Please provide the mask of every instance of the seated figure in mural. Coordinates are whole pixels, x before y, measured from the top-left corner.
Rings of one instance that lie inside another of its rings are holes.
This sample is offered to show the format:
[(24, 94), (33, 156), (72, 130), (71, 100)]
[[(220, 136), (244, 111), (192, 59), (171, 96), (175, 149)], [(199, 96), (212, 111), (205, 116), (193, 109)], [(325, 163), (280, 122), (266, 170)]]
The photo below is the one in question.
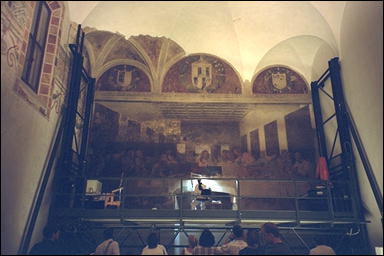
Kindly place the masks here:
[(301, 153), (299, 152), (295, 152), (294, 156), (294, 160), (295, 158), (292, 168), (293, 170), (293, 174), (298, 177), (303, 177), (308, 178), (313, 177), (312, 172), (313, 174), (313, 167), (311, 163), (307, 160), (303, 158)]
[(143, 151), (139, 150), (136, 150), (135, 153), (134, 164), (135, 172), (136, 176), (146, 177), (151, 174), (150, 173), (146, 167), (146, 160)]
[(293, 176), (292, 170), (293, 162), (291, 158), (290, 153), (287, 151), (282, 151), (277, 161), (278, 162), (279, 170), (279, 174), (278, 172), (279, 178), (292, 178)]
[(208, 151), (207, 150), (203, 150), (200, 155), (200, 156), (197, 161), (198, 167), (207, 167), (211, 165), (213, 165), (213, 163), (210, 157), (210, 155)]
[(235, 161), (234, 159), (234, 162), (238, 164), (240, 164), (241, 163), (242, 153), (240, 149), (236, 147), (232, 149), (232, 152), (234, 156)]
[(124, 177), (128, 177), (135, 176), (134, 162), (135, 153), (134, 150), (128, 150), (124, 152), (122, 157), (121, 160), (122, 170), (124, 174)]
[(152, 168), (151, 177), (166, 177), (169, 175), (168, 162), (168, 158), (166, 153), (164, 153), (160, 155), (160, 159), (154, 164)]
[(220, 161), (221, 163), (225, 163), (229, 161), (229, 159), (228, 154), (229, 150), (222, 150), (221, 155)]

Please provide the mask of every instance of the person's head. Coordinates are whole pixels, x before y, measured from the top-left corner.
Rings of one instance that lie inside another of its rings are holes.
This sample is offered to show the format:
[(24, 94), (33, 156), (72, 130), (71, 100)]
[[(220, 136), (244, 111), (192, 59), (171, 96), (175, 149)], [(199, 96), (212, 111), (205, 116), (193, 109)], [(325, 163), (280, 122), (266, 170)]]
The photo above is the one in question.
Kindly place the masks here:
[(199, 241), (199, 245), (205, 247), (212, 247), (214, 245), (215, 241), (215, 239), (213, 235), (209, 229), (205, 229), (200, 236)]
[(159, 240), (157, 234), (152, 232), (152, 234), (151, 232), (147, 238), (147, 243), (149, 248), (151, 249), (156, 248), (159, 242)]
[(44, 229), (43, 230), (43, 235), (45, 239), (56, 240), (58, 240), (60, 235), (60, 231), (58, 226), (56, 225), (46, 225)]
[(221, 154), (221, 157), (223, 161), (227, 161), (228, 159), (228, 154), (229, 150), (223, 150)]
[(189, 247), (192, 248), (196, 247), (197, 245), (197, 238), (193, 235), (189, 235), (188, 238)]
[(226, 156), (227, 156), (227, 160), (231, 162), (235, 160), (236, 158), (234, 153), (232, 152), (234, 151), (229, 151), (228, 149)]
[(103, 236), (105, 240), (109, 239), (113, 239), (113, 228), (107, 228), (105, 231), (104, 229)]
[(203, 159), (208, 160), (210, 156), (209, 152), (207, 150), (203, 150), (201, 153), (201, 157), (199, 158)]
[(269, 222), (264, 224), (263, 224), (261, 228), (261, 233), (265, 242), (268, 243), (274, 243), (277, 239), (281, 239), (281, 235), (278, 228), (274, 223)]
[(241, 157), (242, 153), (240, 149), (236, 147), (235, 148), (234, 147), (232, 151), (236, 158), (239, 157)]
[(241, 226), (239, 225), (235, 225), (232, 230), (232, 234), (233, 233), (235, 238), (242, 238), (243, 236), (243, 230)]
[(253, 246), (254, 247), (258, 246), (260, 242), (259, 233), (258, 231), (254, 229), (250, 229), (249, 231), (248, 229), (247, 236), (247, 243), (249, 246)]

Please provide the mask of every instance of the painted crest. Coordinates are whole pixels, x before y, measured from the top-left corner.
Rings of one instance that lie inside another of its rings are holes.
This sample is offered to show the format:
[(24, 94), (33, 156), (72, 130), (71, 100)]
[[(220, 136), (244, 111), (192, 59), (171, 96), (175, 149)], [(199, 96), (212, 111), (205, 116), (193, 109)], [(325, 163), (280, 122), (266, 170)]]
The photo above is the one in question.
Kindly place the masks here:
[(132, 77), (132, 71), (128, 71), (126, 70), (124, 71), (118, 70), (117, 79), (117, 84), (122, 87), (129, 87), (130, 83), (131, 85)]
[(212, 79), (212, 65), (208, 62), (204, 60), (200, 57), (200, 60), (196, 61), (197, 62), (192, 63), (192, 77), (191, 75), (192, 80), (192, 84), (199, 89), (202, 90), (211, 85)]
[(272, 73), (272, 83), (275, 88), (280, 89), (280, 90), (285, 88), (287, 86), (287, 82), (286, 75), (285, 73), (281, 73), (277, 72), (279, 73)]

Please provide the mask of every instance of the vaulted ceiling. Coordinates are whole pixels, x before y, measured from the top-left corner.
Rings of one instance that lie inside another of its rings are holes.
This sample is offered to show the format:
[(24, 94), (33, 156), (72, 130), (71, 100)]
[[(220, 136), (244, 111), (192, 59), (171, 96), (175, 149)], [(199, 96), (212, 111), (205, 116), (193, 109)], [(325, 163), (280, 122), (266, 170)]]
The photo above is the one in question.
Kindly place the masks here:
[(336, 56), (338, 52), (340, 25), (346, 1), (334, 2), (300, 1), (269, 2), (265, 1), (245, 2), (201, 2), (195, 1), (153, 2), (131, 1), (124, 2), (104, 1), (68, 1), (70, 18), (78, 23), (101, 30), (121, 33), (127, 37), (138, 35), (164, 36), (173, 40), (185, 50), (187, 55), (195, 53), (206, 53), (216, 55), (232, 64), (244, 80), (251, 81), (258, 72), (267, 66), (277, 64), (287, 65), (299, 72), (309, 81), (313, 78), (312, 67), (313, 61), (319, 49), (325, 46)]

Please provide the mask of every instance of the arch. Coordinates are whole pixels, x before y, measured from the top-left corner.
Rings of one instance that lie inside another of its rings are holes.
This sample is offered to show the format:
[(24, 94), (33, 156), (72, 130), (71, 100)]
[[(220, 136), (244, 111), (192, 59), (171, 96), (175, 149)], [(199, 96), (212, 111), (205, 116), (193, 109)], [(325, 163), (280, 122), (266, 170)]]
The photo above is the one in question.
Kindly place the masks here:
[[(320, 37), (309, 35), (301, 35), (299, 36), (295, 36), (280, 42), (270, 49), (263, 57), (258, 64), (254, 73), (257, 74), (266, 67), (269, 67), (278, 64), (284, 65), (290, 68), (304, 77), (306, 81), (310, 81), (312, 78), (314, 61), (318, 54), (319, 49), (327, 45), (328, 52), (327, 56), (329, 55), (336, 56), (334, 48), (328, 43)], [(253, 75), (252, 80), (252, 85), (256, 76), (257, 75)]]
[[(227, 61), (215, 55), (204, 53), (194, 53), (176, 60), (174, 64), (170, 66), (161, 82), (161, 88), (162, 92), (176, 92), (197, 93), (202, 92), (213, 93), (236, 94), (242, 94), (244, 90), (242, 79), (237, 70)], [(198, 75), (192, 78), (193, 74)], [(193, 63), (196, 63), (193, 69)], [(205, 68), (207, 70), (201, 70)]]
[[(119, 59), (108, 62), (96, 73), (95, 71), (96, 79), (96, 85), (97, 91), (101, 86), (99, 83), (102, 81), (107, 82), (104, 80), (108, 79), (105, 77), (109, 71), (109, 75), (114, 76), (112, 82), (115, 87), (115, 90), (108, 89), (108, 91), (120, 91), (149, 92), (153, 90), (153, 80), (150, 73), (144, 65), (136, 61), (131, 60), (127, 59)], [(117, 81), (117, 74), (110, 72), (115, 72), (115, 70), (125, 70), (131, 73), (128, 79), (130, 79), (130, 82), (124, 86), (120, 85)], [(139, 80), (144, 80), (143, 83)], [(125, 65), (125, 68), (121, 67)], [(148, 83), (148, 86), (145, 84)]]
[[(271, 65), (264, 68), (254, 75), (251, 82), (252, 88), (252, 94), (254, 95), (259, 93), (264, 94), (307, 94), (309, 91), (309, 87), (308, 82), (303, 75), (288, 66), (279, 64), (274, 64), (276, 65)], [(275, 73), (280, 75), (275, 79), (279, 80), (281, 77), (280, 83), (277, 81), (276, 85), (273, 85), (273, 79), (271, 74)]]

